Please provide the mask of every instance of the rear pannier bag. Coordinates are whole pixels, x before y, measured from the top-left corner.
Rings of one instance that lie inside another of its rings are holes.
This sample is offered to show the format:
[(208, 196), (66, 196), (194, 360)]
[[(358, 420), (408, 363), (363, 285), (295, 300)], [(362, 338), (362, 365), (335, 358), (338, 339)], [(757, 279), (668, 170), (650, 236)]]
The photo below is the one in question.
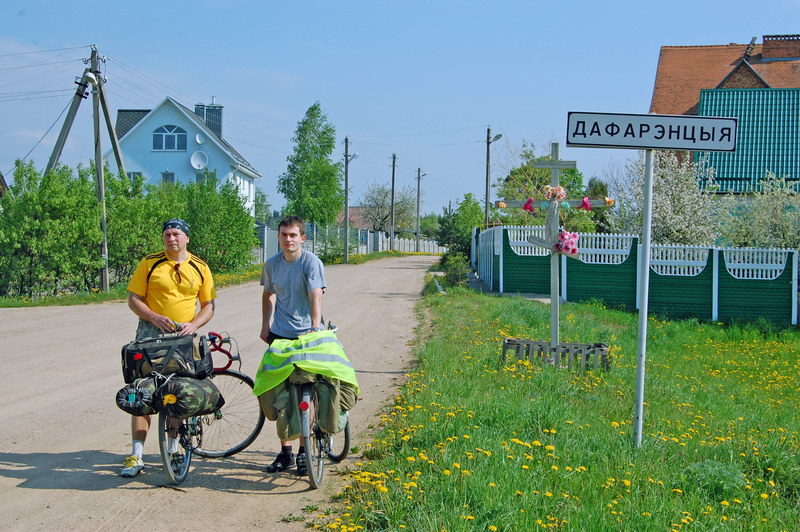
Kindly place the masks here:
[(211, 379), (198, 379), (182, 377), (171, 377), (155, 391), (155, 403), (159, 411), (163, 411), (169, 416), (182, 419), (194, 416), (210, 414), (220, 409), (226, 403), (219, 390)]
[(137, 379), (132, 383), (120, 389), (116, 396), (116, 403), (119, 408), (128, 413), (135, 416), (142, 416), (157, 413), (156, 405), (154, 404), (156, 388), (156, 379), (152, 377)]
[(150, 376), (155, 373), (166, 375), (174, 374), (183, 377), (191, 377), (202, 380), (213, 373), (213, 363), (205, 336), (189, 335), (182, 336), (171, 334), (154, 338), (148, 338), (132, 342), (123, 346), (121, 355), (123, 376), (126, 383), (130, 384), (136, 379)]

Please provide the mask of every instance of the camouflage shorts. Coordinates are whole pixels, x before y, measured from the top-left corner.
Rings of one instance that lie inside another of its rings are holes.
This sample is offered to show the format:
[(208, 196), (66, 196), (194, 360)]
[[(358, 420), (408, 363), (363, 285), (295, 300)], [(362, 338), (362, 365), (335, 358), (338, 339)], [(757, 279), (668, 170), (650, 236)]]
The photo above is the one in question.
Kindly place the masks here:
[(138, 323), (136, 334), (135, 338), (137, 341), (146, 338), (153, 338), (161, 336), (164, 334), (159, 328), (146, 321), (140, 319)]

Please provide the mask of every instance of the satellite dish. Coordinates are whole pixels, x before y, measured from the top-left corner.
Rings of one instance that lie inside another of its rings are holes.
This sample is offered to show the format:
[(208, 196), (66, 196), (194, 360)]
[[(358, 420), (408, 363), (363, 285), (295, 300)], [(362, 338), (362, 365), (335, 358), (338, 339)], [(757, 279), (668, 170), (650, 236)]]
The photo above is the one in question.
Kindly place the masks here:
[(200, 151), (196, 151), (191, 155), (190, 162), (191, 166), (196, 170), (201, 170), (207, 167), (208, 161), (208, 156), (204, 152)]
[(203, 144), (205, 140), (205, 138), (201, 133), (197, 133), (195, 139), (196, 137), (196, 142), (199, 144)]

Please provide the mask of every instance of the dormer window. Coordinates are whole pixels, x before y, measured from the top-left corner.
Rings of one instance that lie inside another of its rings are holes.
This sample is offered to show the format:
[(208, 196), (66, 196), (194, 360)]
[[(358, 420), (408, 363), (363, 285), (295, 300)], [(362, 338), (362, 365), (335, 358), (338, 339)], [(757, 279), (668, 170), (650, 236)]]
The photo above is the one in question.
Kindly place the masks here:
[(185, 130), (177, 126), (171, 125), (166, 125), (156, 129), (153, 134), (153, 151), (186, 151), (187, 147), (187, 134)]

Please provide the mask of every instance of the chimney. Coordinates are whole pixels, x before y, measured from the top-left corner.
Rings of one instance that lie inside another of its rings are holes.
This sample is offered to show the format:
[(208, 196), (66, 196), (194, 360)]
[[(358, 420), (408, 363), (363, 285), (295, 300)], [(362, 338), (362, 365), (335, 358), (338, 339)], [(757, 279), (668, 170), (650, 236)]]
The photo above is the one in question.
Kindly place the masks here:
[(763, 35), (762, 59), (800, 59), (800, 34), (794, 34), (790, 35)]
[(223, 106), (214, 103), (216, 97), (212, 97), (212, 104), (203, 104), (199, 103), (195, 105), (195, 114), (201, 117), (209, 128), (220, 138), (222, 138), (222, 114)]

